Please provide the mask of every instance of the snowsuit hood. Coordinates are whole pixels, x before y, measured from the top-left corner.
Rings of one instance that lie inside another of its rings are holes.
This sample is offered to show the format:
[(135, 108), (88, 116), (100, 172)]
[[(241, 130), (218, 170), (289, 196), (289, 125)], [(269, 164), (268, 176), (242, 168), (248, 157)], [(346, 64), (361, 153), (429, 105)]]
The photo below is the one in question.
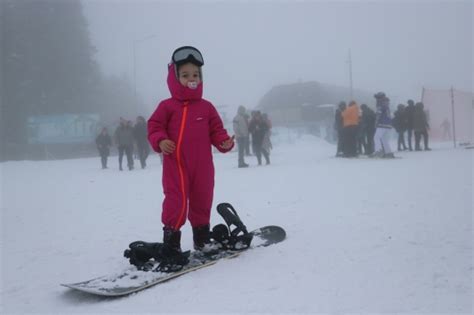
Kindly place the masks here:
[(182, 85), (179, 81), (177, 77), (176, 65), (171, 62), (168, 66), (168, 73), (167, 82), (169, 90), (171, 94), (172, 98), (182, 101), (201, 100), (203, 92), (203, 84), (202, 79), (195, 90), (188, 87)]

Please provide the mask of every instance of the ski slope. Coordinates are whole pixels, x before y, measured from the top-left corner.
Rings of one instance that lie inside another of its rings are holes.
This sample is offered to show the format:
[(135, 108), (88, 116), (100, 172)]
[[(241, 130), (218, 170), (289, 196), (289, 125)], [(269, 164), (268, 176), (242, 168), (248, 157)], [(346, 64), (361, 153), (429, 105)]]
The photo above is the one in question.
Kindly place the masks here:
[[(453, 149), (451, 144), (433, 143), (431, 152), (398, 152), (402, 159), (384, 160), (334, 158), (335, 147), (315, 137), (282, 132), (275, 135), (271, 166), (256, 167), (256, 157), (247, 158), (251, 168), (238, 170), (236, 153), (215, 154), (216, 180), (214, 206), (221, 202), (231, 202), (249, 229), (271, 224), (283, 226), (287, 232), (287, 240), (277, 245), (247, 252), (234, 259), (220, 262), (213, 266), (124, 298), (106, 299), (68, 290), (58, 284), (76, 282), (122, 270), (130, 266), (122, 254), (128, 243), (135, 240), (158, 241), (162, 236), (160, 215), (162, 198), (160, 158), (153, 154), (146, 170), (118, 171), (116, 157), (110, 157), (108, 170), (101, 170), (99, 158), (52, 161), (1, 162), (1, 261), (0, 314), (42, 313), (47, 314), (80, 313), (84, 314), (191, 313), (213, 314), (280, 313), (440, 313), (451, 314), (472, 313), (472, 242), (473, 150)], [(183, 229), (183, 249), (192, 248), (191, 230), (188, 223)], [(222, 219), (213, 209), (212, 224), (222, 223)]]

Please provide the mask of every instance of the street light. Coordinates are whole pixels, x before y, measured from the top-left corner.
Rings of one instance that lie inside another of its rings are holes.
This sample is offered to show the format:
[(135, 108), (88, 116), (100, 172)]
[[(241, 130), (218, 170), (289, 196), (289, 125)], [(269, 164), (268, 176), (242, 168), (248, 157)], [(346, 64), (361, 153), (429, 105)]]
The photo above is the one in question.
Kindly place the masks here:
[(140, 39), (134, 39), (133, 42), (133, 63), (134, 83), (134, 98), (135, 106), (138, 114), (137, 94), (136, 74), (136, 48), (137, 44), (144, 42), (150, 39), (156, 38), (158, 36), (155, 34), (151, 34), (153, 35), (150, 35)]

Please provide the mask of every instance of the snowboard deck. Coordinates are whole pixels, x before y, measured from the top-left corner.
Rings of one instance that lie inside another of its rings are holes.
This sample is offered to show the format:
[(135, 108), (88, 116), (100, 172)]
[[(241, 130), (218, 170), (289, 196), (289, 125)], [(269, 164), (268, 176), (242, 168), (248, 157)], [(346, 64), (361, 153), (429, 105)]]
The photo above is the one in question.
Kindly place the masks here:
[(333, 157), (338, 159), (357, 160), (388, 160), (400, 159), (404, 158), (400, 156), (395, 156), (390, 158), (382, 157), (375, 157), (364, 155), (360, 155), (356, 157), (343, 157), (341, 156)]
[[(254, 248), (264, 247), (281, 242), (286, 238), (286, 233), (284, 229), (278, 226), (266, 226), (250, 232), (253, 236), (253, 239), (250, 248), (238, 251), (224, 250), (213, 256), (205, 256), (201, 253), (195, 251), (191, 252), (188, 264), (184, 266), (182, 270), (168, 273), (160, 272), (138, 270), (134, 265), (121, 272), (96, 278), (89, 280), (75, 283), (61, 284), (61, 285), (71, 289), (80, 291), (95, 295), (113, 297), (124, 296), (176, 278), (190, 272), (204, 268), (212, 265), (223, 259), (230, 259), (236, 257), (245, 252)], [(159, 266), (156, 262), (154, 267)]]

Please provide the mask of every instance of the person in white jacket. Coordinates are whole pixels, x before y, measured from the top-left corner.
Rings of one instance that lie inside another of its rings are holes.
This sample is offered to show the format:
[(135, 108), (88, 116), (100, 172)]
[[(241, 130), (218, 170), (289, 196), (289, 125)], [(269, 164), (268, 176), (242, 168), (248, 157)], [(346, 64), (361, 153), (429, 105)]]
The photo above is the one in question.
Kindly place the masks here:
[(246, 108), (241, 105), (238, 109), (237, 113), (233, 120), (233, 126), (235, 137), (237, 142), (238, 150), (238, 168), (244, 168), (250, 166), (244, 162), (244, 157), (245, 149), (247, 140), (249, 135), (248, 123), (246, 117), (245, 118)]

